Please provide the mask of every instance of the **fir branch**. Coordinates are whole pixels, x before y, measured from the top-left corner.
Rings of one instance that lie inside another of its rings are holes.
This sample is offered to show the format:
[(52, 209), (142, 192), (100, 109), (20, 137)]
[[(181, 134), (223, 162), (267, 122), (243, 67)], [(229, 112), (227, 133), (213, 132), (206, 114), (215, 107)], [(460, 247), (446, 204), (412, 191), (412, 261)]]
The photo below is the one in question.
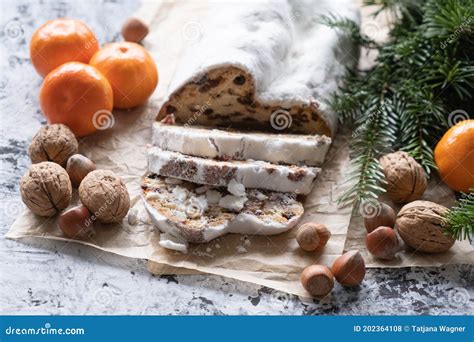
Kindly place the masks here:
[(401, 149), (407, 152), (419, 162), (424, 167), (425, 171), (428, 175), (436, 168), (433, 158), (433, 151), (432, 147), (442, 134), (448, 127), (444, 114), (444, 109), (441, 103), (433, 98), (433, 94), (427, 90), (405, 89), (411, 87), (417, 86), (413, 84), (400, 91), (406, 93), (403, 102), (406, 103), (405, 109), (399, 112), (401, 125), (400, 132), (400, 143)]
[(445, 217), (447, 225), (446, 226), (446, 233), (453, 237), (453, 238), (457, 240), (468, 239), (471, 241), (471, 236), (474, 235), (474, 189), (471, 189), (469, 193), (462, 193), (460, 198), (456, 206), (448, 211)]
[(331, 17), (324, 18), (326, 25), (343, 31), (361, 46), (378, 50), (376, 65), (369, 71), (349, 74), (345, 84), (333, 98), (330, 104), (342, 123), (353, 127), (352, 149), (353, 163), (350, 179), (356, 183), (340, 198), (342, 202), (375, 198), (383, 189), (384, 177), (378, 165), (378, 159), (382, 153), (400, 149), (405, 150), (422, 164), (428, 174), (436, 168), (433, 158), (433, 148), (447, 128), (447, 116), (454, 109), (468, 108), (473, 103), (474, 83), (474, 48), (473, 39), (474, 8), (471, 0), (429, 0), (425, 1), (401, 0), (369, 0), (368, 4), (380, 4), (381, 8), (396, 13), (397, 20), (391, 28), (389, 40), (380, 46), (360, 33), (356, 23)]
[(340, 30), (347, 34), (354, 43), (361, 46), (371, 49), (379, 48), (380, 46), (375, 41), (371, 39), (366, 35), (361, 33), (359, 25), (353, 21), (346, 18), (341, 18), (331, 14), (327, 16), (325, 15), (321, 17), (321, 23), (331, 28)]

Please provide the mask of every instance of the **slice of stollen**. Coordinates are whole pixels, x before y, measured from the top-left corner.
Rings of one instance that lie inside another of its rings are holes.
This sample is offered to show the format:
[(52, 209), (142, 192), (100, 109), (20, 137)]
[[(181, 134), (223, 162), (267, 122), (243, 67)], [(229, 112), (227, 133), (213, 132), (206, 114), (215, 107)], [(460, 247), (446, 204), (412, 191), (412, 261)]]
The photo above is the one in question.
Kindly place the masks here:
[(334, 135), (336, 131), (337, 117), (328, 104), (333, 93), (337, 91), (347, 68), (357, 65), (358, 51), (349, 37), (321, 23), (321, 17), (328, 15), (359, 21), (358, 11), (353, 0), (323, 1), (283, 0), (279, 1), (231, 2), (209, 2), (200, 24), (198, 39), (189, 42), (169, 89), (164, 103), (159, 112), (158, 121), (168, 114), (175, 114), (179, 124), (227, 127), (231, 126), (236, 129), (292, 133)]
[(277, 165), (266, 162), (249, 160), (245, 161), (226, 160), (219, 160), (190, 156), (176, 152), (164, 150), (157, 147), (151, 147), (148, 152), (148, 171), (162, 176), (176, 178), (199, 184), (205, 184), (215, 186), (227, 186), (233, 181), (241, 184), (246, 188), (252, 188), (299, 194), (307, 194), (311, 191), (312, 185), (320, 170), (319, 168), (313, 167), (286, 165)]
[(168, 150), (192, 156), (239, 160), (259, 160), (277, 164), (286, 164), (316, 166), (321, 166), (331, 144), (331, 139), (325, 136), (313, 135), (273, 134), (265, 133), (226, 131), (208, 127), (183, 126), (154, 122), (152, 144), (164, 150)]
[[(166, 233), (160, 243), (163, 247), (185, 251), (187, 242), (201, 243), (209, 241), (219, 236), (230, 233), (269, 235), (277, 234), (287, 231), (296, 225), (304, 211), (302, 203), (298, 201), (294, 195), (278, 192), (273, 192), (264, 190), (248, 189), (245, 196), (238, 197), (231, 194), (224, 188), (209, 187), (154, 175), (150, 175), (142, 179), (143, 199), (147, 210), (153, 223), (162, 233)], [(240, 205), (232, 205), (232, 201), (239, 202)]]

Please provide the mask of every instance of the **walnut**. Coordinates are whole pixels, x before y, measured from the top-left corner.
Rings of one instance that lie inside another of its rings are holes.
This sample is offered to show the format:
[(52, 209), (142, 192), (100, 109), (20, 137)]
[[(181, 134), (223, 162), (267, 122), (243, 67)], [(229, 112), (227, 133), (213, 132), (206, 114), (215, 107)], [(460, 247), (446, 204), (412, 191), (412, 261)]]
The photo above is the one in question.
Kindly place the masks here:
[(22, 199), (26, 206), (34, 213), (41, 216), (51, 217), (68, 206), (72, 196), (72, 188), (70, 180), (66, 170), (59, 165), (52, 162), (42, 162), (37, 164), (33, 164), (25, 175), (21, 178), (20, 185), (20, 190)]
[(69, 157), (77, 153), (78, 153), (78, 141), (70, 129), (66, 126), (62, 124), (53, 124), (51, 125), (47, 125), (41, 128), (33, 138), (28, 150), (29, 155), (32, 163), (37, 163), (45, 161), (52, 161), (64, 167), (66, 164)]
[(402, 207), (397, 217), (396, 225), (400, 235), (407, 245), (419, 251), (430, 253), (439, 253), (447, 251), (455, 242), (453, 238), (445, 234), (444, 229), (446, 224), (443, 215), (447, 212), (447, 208), (441, 205), (427, 201), (414, 201)]
[(107, 170), (96, 170), (89, 173), (81, 182), (79, 188), (79, 197), (84, 206), (86, 206), (97, 220), (103, 223), (111, 223), (120, 222), (126, 216), (130, 206), (130, 197), (126, 187), (121, 178), (111, 171)]
[(423, 169), (421, 165), (417, 163), (415, 159), (408, 155), (408, 153), (399, 150), (398, 152), (387, 154), (380, 159), (380, 164), (385, 175), (387, 182), (386, 188), (387, 194), (391, 200), (397, 203), (404, 203), (413, 201), (419, 199), (424, 192), (427, 186), (427, 180)]

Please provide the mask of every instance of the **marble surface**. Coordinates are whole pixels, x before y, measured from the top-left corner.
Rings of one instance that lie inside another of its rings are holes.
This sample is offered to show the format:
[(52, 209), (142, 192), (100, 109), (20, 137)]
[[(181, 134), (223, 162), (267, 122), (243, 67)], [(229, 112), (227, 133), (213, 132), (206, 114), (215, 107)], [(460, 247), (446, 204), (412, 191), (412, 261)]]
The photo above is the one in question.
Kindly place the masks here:
[(208, 315), (249, 314), (364, 315), (424, 314), (429, 315), (449, 314), (474, 314), (474, 274), (472, 266), (452, 266), (440, 268), (376, 269), (369, 270), (363, 285), (357, 289), (347, 290), (337, 285), (331, 296), (319, 301), (304, 301), (297, 297), (255, 285), (215, 276), (170, 276), (156, 277), (148, 274), (145, 261), (122, 258), (88, 247), (70, 243), (30, 239), (19, 241), (6, 240), (4, 236), (16, 216), (24, 207), (19, 198), (18, 180), (30, 165), (26, 150), (32, 136), (45, 121), (39, 109), (37, 96), (41, 80), (29, 63), (28, 42), (34, 30), (46, 20), (65, 16), (82, 19), (90, 25), (102, 43), (119, 39), (120, 24), (140, 5), (136, 1), (18, 1), (2, 2), (0, 26), (1, 57), (0, 100), (1, 107), (0, 176), (0, 314), (203, 314)]

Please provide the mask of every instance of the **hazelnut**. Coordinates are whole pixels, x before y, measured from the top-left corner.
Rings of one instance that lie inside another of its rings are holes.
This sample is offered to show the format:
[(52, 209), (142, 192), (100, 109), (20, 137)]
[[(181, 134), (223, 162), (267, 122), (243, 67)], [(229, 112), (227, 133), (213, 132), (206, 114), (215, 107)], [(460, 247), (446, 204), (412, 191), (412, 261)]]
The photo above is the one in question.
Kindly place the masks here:
[(81, 182), (79, 188), (79, 196), (83, 205), (87, 207), (98, 220), (103, 223), (111, 223), (120, 222), (127, 214), (130, 207), (130, 198), (126, 187), (121, 178), (111, 171), (107, 170), (96, 170), (89, 173)]
[(96, 167), (95, 163), (88, 158), (80, 154), (75, 154), (69, 158), (67, 162), (66, 171), (68, 172), (71, 182), (74, 187), (78, 187), (83, 179), (89, 172), (94, 171)]
[(148, 26), (142, 21), (136, 18), (131, 18), (126, 21), (122, 27), (121, 33), (125, 41), (138, 43), (144, 39), (149, 32)]
[(339, 283), (344, 286), (357, 286), (361, 284), (364, 278), (366, 273), (366, 269), (364, 260), (361, 254), (358, 250), (353, 250), (345, 253), (337, 258), (333, 264), (332, 269), (334, 276)]
[(429, 253), (440, 253), (449, 250), (456, 241), (451, 236), (445, 233), (446, 223), (444, 216), (449, 209), (439, 204), (427, 201), (415, 201), (402, 207), (398, 214), (396, 225), (400, 235), (406, 244), (418, 251)]
[(326, 245), (331, 235), (330, 231), (324, 225), (310, 222), (304, 224), (299, 228), (297, 232), (296, 239), (300, 247), (304, 250), (309, 252), (314, 251), (323, 247)]
[(52, 161), (64, 167), (69, 157), (78, 152), (78, 141), (70, 129), (63, 124), (53, 124), (51, 125), (46, 125), (39, 130), (33, 138), (28, 150), (29, 156), (33, 164), (45, 161)]
[(393, 201), (397, 203), (404, 203), (413, 201), (419, 199), (422, 195), (427, 187), (427, 182), (424, 170), (420, 164), (406, 152), (398, 151), (398, 152), (387, 154), (380, 159), (380, 165), (387, 181), (386, 189), (388, 197)]
[(396, 215), (394, 210), (388, 205), (384, 203), (378, 203), (376, 213), (373, 215), (367, 215), (364, 219), (364, 224), (366, 229), (369, 233), (381, 226), (384, 226), (393, 228), (395, 224), (396, 219)]
[(89, 238), (94, 232), (93, 227), (93, 223), (90, 212), (85, 206), (82, 205), (77, 207), (70, 209), (64, 212), (60, 215), (58, 220), (58, 224), (61, 229), (66, 237), (73, 239), (79, 238), (80, 239)]
[(301, 282), (306, 291), (310, 293), (313, 297), (323, 297), (330, 293), (334, 285), (334, 278), (329, 268), (325, 266), (321, 265), (311, 265), (304, 269), (301, 275)]
[(367, 250), (376, 258), (386, 260), (390, 260), (394, 258), (396, 253), (400, 251), (401, 247), (400, 242), (394, 229), (387, 227), (381, 227), (377, 228), (366, 236), (366, 242)]
[(20, 181), (20, 189), (22, 200), (29, 209), (34, 213), (40, 216), (51, 217), (68, 206), (72, 196), (72, 187), (66, 170), (56, 163), (50, 162), (42, 162), (37, 164), (33, 164)]

